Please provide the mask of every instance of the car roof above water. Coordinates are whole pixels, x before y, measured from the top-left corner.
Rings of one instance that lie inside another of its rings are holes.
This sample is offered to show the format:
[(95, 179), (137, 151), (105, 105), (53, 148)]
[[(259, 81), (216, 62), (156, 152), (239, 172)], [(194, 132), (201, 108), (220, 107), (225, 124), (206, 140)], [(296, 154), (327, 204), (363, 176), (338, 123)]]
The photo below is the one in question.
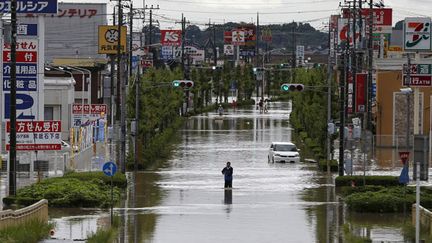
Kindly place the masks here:
[(272, 142), (273, 145), (294, 145), (295, 147), (295, 144), (291, 142)]

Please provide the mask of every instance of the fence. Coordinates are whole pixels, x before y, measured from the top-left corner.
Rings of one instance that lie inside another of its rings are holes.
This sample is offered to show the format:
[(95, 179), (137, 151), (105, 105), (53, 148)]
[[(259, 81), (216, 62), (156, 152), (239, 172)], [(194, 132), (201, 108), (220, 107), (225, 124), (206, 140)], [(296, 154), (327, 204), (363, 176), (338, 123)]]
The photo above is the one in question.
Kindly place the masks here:
[(21, 209), (15, 210), (8, 210), (0, 211), (0, 229), (3, 229), (7, 227), (18, 225), (34, 220), (38, 220), (44, 222), (48, 222), (48, 201), (45, 199), (43, 199), (38, 202), (30, 206)]
[[(432, 234), (432, 212), (428, 210), (420, 205), (419, 207), (420, 211), (420, 224), (428, 229), (429, 234)], [(412, 207), (412, 224), (415, 225), (416, 225), (416, 204), (413, 204)]]
[[(349, 139), (345, 140), (345, 148), (344, 155), (346, 174), (355, 174), (364, 173), (364, 171), (383, 170), (391, 170), (402, 167), (402, 164), (400, 159), (399, 152), (404, 151), (410, 151), (410, 156), (409, 160), (412, 164), (414, 158), (413, 147), (414, 136), (409, 137), (409, 144), (407, 148), (407, 141), (406, 136), (378, 135), (374, 135), (371, 144), (370, 140), (364, 139)], [(336, 142), (335, 145), (337, 151), (338, 145)], [(339, 155), (335, 153), (337, 159)]]

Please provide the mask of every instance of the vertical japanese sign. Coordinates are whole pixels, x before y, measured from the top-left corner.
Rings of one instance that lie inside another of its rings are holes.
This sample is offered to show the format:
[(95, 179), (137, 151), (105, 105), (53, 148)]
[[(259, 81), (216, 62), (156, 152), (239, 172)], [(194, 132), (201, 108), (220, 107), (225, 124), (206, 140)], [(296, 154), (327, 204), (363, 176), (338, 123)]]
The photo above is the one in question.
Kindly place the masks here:
[(347, 110), (348, 114), (349, 114), (353, 113), (354, 103), (353, 99), (354, 93), (354, 87), (353, 76), (352, 71), (348, 71), (347, 76), (348, 89), (347, 106)]
[[(38, 68), (38, 39), (18, 39), (16, 47), (16, 80), (17, 84), (16, 87), (17, 93), (16, 97), (17, 101), (17, 120), (34, 120), (38, 115)], [(3, 112), (4, 110), (3, 119), (10, 119), (10, 93), (11, 85), (10, 87), (11, 67), (11, 48), (10, 44), (4, 44), (2, 53), (3, 57), (2, 73), (3, 75), (2, 85), (3, 97)]]
[(405, 18), (404, 29), (404, 50), (407, 51), (413, 50), (414, 51), (431, 51), (431, 18)]
[(356, 112), (365, 112), (365, 103), (366, 99), (365, 96), (367, 75), (366, 73), (360, 73), (356, 74), (356, 97), (355, 95), (356, 103)]

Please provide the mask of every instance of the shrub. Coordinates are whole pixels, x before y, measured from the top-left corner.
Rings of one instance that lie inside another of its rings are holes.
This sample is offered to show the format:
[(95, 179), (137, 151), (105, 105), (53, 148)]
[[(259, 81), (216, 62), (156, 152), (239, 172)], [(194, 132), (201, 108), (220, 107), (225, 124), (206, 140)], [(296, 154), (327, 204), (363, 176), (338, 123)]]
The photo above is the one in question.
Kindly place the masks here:
[[(18, 190), (16, 197), (7, 197), (2, 200), (7, 205), (16, 204), (25, 206), (30, 205), (39, 200), (44, 199), (48, 199), (49, 206), (54, 207), (109, 207), (111, 200), (111, 188), (101, 180), (96, 178), (91, 180), (80, 180), (76, 178), (62, 177), (58, 178), (50, 178), (23, 188)], [(119, 190), (114, 186), (114, 201), (119, 201)]]
[[(338, 166), (337, 160), (331, 160), (329, 165), (330, 167), (330, 171), (333, 172), (337, 172), (339, 167)], [(327, 160), (320, 160), (318, 164), (319, 169), (322, 171), (327, 171)]]
[(33, 220), (16, 226), (11, 226), (0, 230), (0, 242), (7, 243), (25, 242), (28, 243), (36, 243), (41, 241), (49, 236), (49, 232), (53, 227), (53, 225), (37, 220)]
[[(346, 202), (349, 208), (357, 212), (388, 213), (403, 212), (403, 208), (408, 208), (415, 203), (415, 188), (402, 186), (392, 187), (388, 187), (368, 186), (366, 187), (362, 187), (352, 188), (349, 196), (346, 197)], [(421, 205), (426, 208), (432, 208), (432, 194), (430, 193), (430, 189), (421, 189)]]
[[(100, 171), (96, 172), (71, 172), (64, 175), (65, 178), (75, 178), (84, 181), (88, 181), (96, 179), (102, 180), (104, 183), (110, 185), (111, 181), (111, 178)], [(113, 185), (120, 188), (126, 188), (127, 184), (127, 180), (125, 175), (121, 173), (117, 172), (113, 177)]]
[(371, 185), (392, 186), (396, 186), (400, 185), (399, 182), (399, 177), (395, 176), (364, 176), (366, 177), (360, 176), (339, 176), (335, 179), (335, 183), (336, 187), (347, 186), (351, 186), (352, 182), (354, 182), (356, 186), (357, 185), (363, 185), (363, 180), (365, 179), (366, 186), (367, 185)]

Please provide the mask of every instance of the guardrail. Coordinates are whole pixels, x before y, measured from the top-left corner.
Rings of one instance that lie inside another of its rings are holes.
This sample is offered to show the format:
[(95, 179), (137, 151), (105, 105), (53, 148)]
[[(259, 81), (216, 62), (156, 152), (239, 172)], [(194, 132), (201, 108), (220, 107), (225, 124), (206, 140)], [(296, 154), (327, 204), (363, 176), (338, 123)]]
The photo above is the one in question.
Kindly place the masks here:
[[(427, 228), (429, 231), (429, 233), (432, 233), (432, 212), (428, 210), (420, 205), (419, 207), (420, 211), (420, 224)], [(416, 222), (416, 204), (413, 204), (412, 207), (412, 222), (414, 226)]]
[(0, 211), (0, 229), (21, 224), (37, 219), (43, 222), (48, 222), (48, 200), (43, 199), (38, 202), (34, 204), (24, 208), (16, 210), (8, 210)]

